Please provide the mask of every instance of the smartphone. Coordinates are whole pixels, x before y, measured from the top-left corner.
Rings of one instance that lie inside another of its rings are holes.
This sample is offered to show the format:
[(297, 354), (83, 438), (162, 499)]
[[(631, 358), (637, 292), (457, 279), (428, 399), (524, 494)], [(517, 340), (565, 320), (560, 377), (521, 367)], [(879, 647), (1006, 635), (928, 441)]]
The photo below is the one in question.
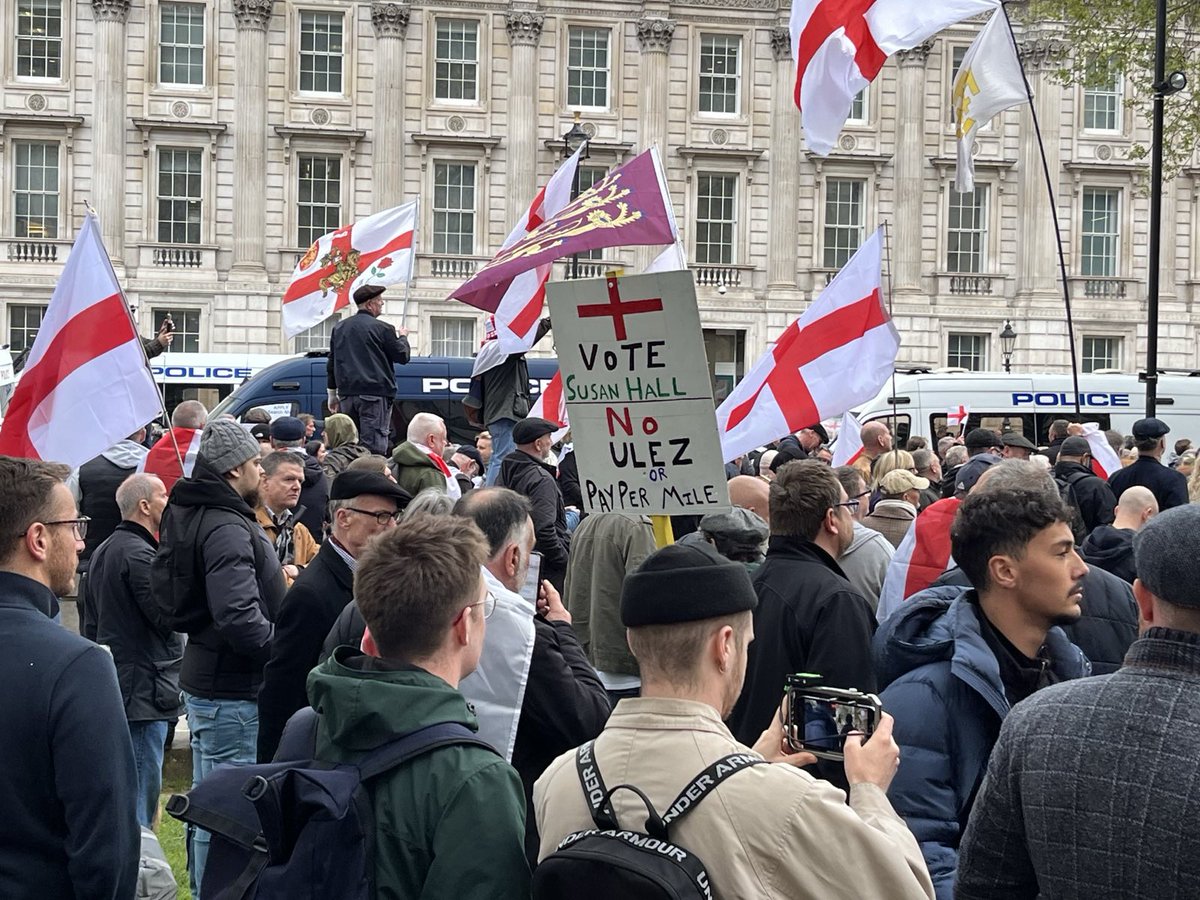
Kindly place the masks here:
[(844, 747), (847, 736), (852, 732), (860, 732), (868, 739), (877, 728), (882, 716), (882, 704), (877, 696), (855, 690), (824, 687), (819, 685), (819, 676), (802, 674), (788, 676), (786, 687), (785, 720), (785, 739), (793, 752), (807, 751), (820, 758), (840, 761), (844, 759)]
[(536, 605), (541, 582), (540, 573), (542, 561), (542, 554), (534, 551), (530, 556), (529, 567), (525, 581), (520, 592), (521, 596)]
[(173, 319), (169, 314), (164, 318), (162, 327), (169, 333), (175, 330)]

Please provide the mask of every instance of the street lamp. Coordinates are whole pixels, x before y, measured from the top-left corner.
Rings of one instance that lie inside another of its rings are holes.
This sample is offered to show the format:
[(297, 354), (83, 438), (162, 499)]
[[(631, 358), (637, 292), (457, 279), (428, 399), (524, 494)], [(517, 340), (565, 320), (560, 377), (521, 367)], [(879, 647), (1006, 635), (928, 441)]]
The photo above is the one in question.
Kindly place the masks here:
[[(582, 146), (583, 150), (580, 160), (586, 160), (591, 156), (587, 147), (589, 136), (580, 123), (580, 113), (575, 111), (573, 125), (563, 136), (563, 149), (564, 159), (570, 159)], [(571, 201), (575, 200), (580, 192), (580, 170), (576, 168), (570, 196)], [(579, 279), (579, 253), (572, 254), (571, 279)]]
[(1011, 372), (1011, 359), (1014, 351), (1017, 338), (1017, 334), (1012, 327), (1012, 323), (1006, 320), (1003, 328), (999, 336), (1004, 368), (1006, 374)]

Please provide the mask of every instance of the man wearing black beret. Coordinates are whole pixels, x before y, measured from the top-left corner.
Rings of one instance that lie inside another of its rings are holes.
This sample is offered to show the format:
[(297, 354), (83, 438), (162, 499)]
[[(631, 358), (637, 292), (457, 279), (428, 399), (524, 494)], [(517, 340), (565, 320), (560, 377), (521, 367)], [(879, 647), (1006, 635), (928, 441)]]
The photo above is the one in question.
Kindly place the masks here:
[(543, 418), (530, 417), (517, 422), (512, 431), (515, 448), (501, 462), (497, 486), (510, 488), (527, 497), (533, 506), (532, 516), (536, 534), (535, 550), (542, 554), (542, 577), (549, 580), (560, 593), (564, 590), (571, 533), (567, 529), (564, 499), (557, 480), (557, 470), (545, 461), (553, 442), (552, 435), (557, 426)]

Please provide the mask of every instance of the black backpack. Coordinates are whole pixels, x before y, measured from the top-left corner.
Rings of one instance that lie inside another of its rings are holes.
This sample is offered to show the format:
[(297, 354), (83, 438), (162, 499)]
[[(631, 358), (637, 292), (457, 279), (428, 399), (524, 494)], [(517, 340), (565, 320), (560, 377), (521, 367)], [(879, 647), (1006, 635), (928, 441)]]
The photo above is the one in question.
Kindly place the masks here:
[[(711, 887), (704, 863), (693, 853), (669, 840), (669, 826), (694, 808), (725, 779), (747, 767), (767, 762), (752, 753), (731, 754), (716, 761), (688, 784), (661, 817), (648, 798), (639, 788), (625, 783), (608, 790), (593, 757), (593, 741), (581, 746), (576, 753), (576, 768), (596, 828), (570, 834), (538, 866), (533, 875), (533, 900), (610, 900), (617, 897), (632, 900), (711, 900)], [(648, 812), (644, 831), (620, 828), (611, 805), (612, 794), (622, 789), (633, 791), (640, 797)]]
[(439, 747), (467, 744), (497, 752), (462, 723), (435, 723), (400, 737), (371, 751), (356, 764), (335, 764), (314, 759), (317, 713), (308, 707), (291, 718), (273, 763), (246, 766), (219, 766), (186, 795), (172, 795), (166, 807), (171, 816), (212, 833), (200, 900), (301, 900), (336, 897), (340, 900), (374, 900), (375, 830), (369, 781)]
[(1075, 485), (1082, 480), (1092, 476), (1088, 473), (1076, 471), (1064, 478), (1055, 475), (1054, 479), (1058, 487), (1061, 498), (1071, 511), (1071, 526), (1076, 546), (1081, 545), (1088, 533), (1075, 492)]

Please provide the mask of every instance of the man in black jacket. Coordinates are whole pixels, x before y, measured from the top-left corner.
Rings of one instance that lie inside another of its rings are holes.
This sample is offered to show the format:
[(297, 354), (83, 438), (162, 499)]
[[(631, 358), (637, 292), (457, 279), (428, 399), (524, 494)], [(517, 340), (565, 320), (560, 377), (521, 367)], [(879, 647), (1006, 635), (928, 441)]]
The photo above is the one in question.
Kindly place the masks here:
[(284, 416), (276, 419), (270, 424), (270, 438), (272, 447), (277, 450), (285, 450), (294, 454), (304, 467), (304, 479), (298, 503), (303, 509), (299, 519), (319, 545), (324, 537), (324, 524), (329, 496), (329, 483), (321, 463), (307, 453), (304, 445), (305, 423), (297, 417)]
[(406, 364), (411, 356), (405, 328), (396, 329), (378, 319), (383, 309), (383, 287), (372, 285), (359, 288), (353, 296), (359, 311), (336, 324), (331, 334), (327, 370), (328, 405), (331, 412), (343, 412), (351, 417), (358, 429), (360, 441), (374, 453), (386, 456), (389, 452), (390, 414), (396, 391), (394, 364)]
[(876, 683), (871, 654), (871, 642), (876, 623), (869, 603), (851, 585), (835, 561), (853, 540), (853, 510), (859, 501), (849, 499), (831, 468), (814, 459), (789, 464), (780, 469), (769, 490), (771, 532), (766, 559), (753, 578), (759, 602), (754, 614), (755, 641), (750, 645), (744, 689), (727, 722), (737, 740), (751, 746), (778, 712), (787, 674), (806, 672), (820, 674), (826, 686), (874, 692)]
[(184, 641), (161, 618), (150, 589), (150, 571), (158, 543), (156, 537), (168, 497), (163, 481), (154, 475), (134, 474), (122, 482), (115, 495), (123, 520), (93, 554), (87, 585), (87, 604), (95, 615), (85, 636), (110, 650), (116, 667), (135, 757), (139, 824), (150, 828), (156, 814), (161, 790), (164, 749), (169, 723), (182, 713), (179, 680)]
[(1163, 465), (1161, 460), (1165, 450), (1165, 437), (1170, 431), (1166, 423), (1156, 418), (1145, 418), (1135, 422), (1131, 429), (1138, 455), (1137, 459), (1130, 465), (1110, 474), (1109, 485), (1113, 493), (1118, 496), (1133, 485), (1141, 485), (1153, 491), (1161, 511), (1189, 503), (1188, 480), (1181, 472)]
[(272, 760), (288, 719), (298, 710), (307, 706), (306, 681), (309, 671), (319, 663), (322, 644), (340, 614), (353, 597), (353, 577), (356, 561), (372, 537), (392, 528), (412, 497), (383, 474), (363, 471), (345, 471), (335, 478), (330, 491), (331, 533), (313, 561), (301, 573), (283, 599), (258, 698), (259, 720), (257, 755), (260, 763)]
[[(190, 629), (181, 674), (192, 746), (193, 785), (197, 784), (219, 763), (255, 763), (258, 724), (257, 695), (286, 584), (275, 549), (257, 522), (255, 512), (261, 475), (258, 442), (239, 424), (226, 418), (209, 421), (202, 434), (193, 475), (177, 482), (161, 522), (160, 545), (152, 569), (152, 590), (161, 597), (171, 596), (183, 583), (203, 586), (202, 624)], [(198, 829), (192, 833), (189, 859), (194, 896), (198, 896), (208, 849), (209, 833)]]
[(1113, 523), (1117, 502), (1113, 492), (1105, 481), (1094, 474), (1091, 468), (1092, 455), (1086, 438), (1076, 435), (1066, 438), (1060, 446), (1056, 462), (1053, 468), (1054, 479), (1064, 500), (1078, 515), (1078, 520), (1072, 525), (1078, 545), (1084, 537), (1099, 526)]
[(570, 544), (570, 535), (566, 523), (565, 506), (554, 468), (544, 461), (550, 448), (555, 425), (544, 419), (533, 417), (518, 422), (512, 431), (516, 448), (506, 456), (501, 464), (498, 486), (509, 488), (530, 499), (536, 535), (536, 550), (543, 556), (542, 575), (552, 583), (559, 592), (563, 591)]

